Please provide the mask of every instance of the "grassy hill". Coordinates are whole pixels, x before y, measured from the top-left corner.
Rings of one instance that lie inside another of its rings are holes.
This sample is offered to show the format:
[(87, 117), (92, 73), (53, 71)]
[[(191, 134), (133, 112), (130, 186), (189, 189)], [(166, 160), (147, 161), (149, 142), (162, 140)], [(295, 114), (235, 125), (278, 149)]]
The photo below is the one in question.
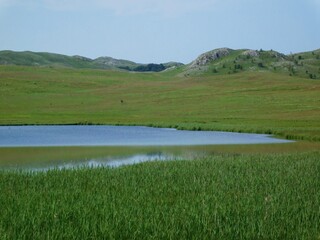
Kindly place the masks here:
[[(110, 57), (100, 57), (96, 59), (92, 59), (80, 56), (69, 56), (58, 54), (53, 53), (33, 52), (27, 51), (23, 52), (5, 51), (0, 51), (0, 65), (8, 65), (31, 66), (41, 66), (60, 67), (77, 68), (100, 69), (116, 70), (139, 71), (152, 71), (147, 67), (151, 64), (141, 64), (126, 60), (115, 59)], [(181, 63), (169, 62), (171, 63), (157, 64), (152, 64), (159, 68), (152, 69), (156, 71), (164, 70), (173, 66), (181, 66)]]
[[(287, 138), (299, 139), (320, 140), (320, 72), (320, 50), (309, 52), (287, 55), (275, 51), (251, 50), (235, 50), (224, 48), (204, 53), (188, 65), (180, 65), (176, 63), (139, 65), (133, 62), (104, 57), (94, 60), (78, 56), (71, 57), (57, 54), (24, 52), (20, 53), (5, 51), (0, 52), (0, 62), (5, 65), (0, 66), (0, 124), (126, 124), (176, 127), (181, 129), (208, 130), (219, 130), (245, 132), (270, 133)], [(162, 72), (141, 73), (133, 72), (137, 67), (142, 71), (151, 71), (160, 67), (166, 68)]]
[(223, 49), (217, 49), (203, 54), (190, 64), (183, 68), (183, 73), (185, 76), (194, 75), (213, 74), (217, 75), (232, 74), (246, 71), (257, 72), (270, 72), (286, 74), (290, 76), (297, 76), (305, 78), (320, 79), (320, 50), (295, 54), (285, 55), (272, 50), (268, 51), (260, 50), (250, 50), (246, 49), (240, 50), (234, 50), (225, 48)]
[(236, 50), (225, 48), (221, 48), (202, 54), (190, 64), (184, 65), (182, 63), (172, 62), (157, 64), (152, 63), (146, 64), (141, 64), (126, 60), (116, 59), (109, 57), (101, 57), (94, 59), (78, 56), (69, 56), (51, 53), (39, 53), (27, 51), (26, 52), (0, 51), (0, 65), (38, 66), (78, 68), (98, 69), (143, 72), (158, 72), (166, 70), (178, 73), (183, 76), (216, 75), (232, 74), (246, 71), (257, 72), (266, 71), (270, 72), (286, 74), (290, 76), (296, 76), (313, 79), (320, 79), (320, 49), (313, 51), (287, 55), (271, 50), (270, 51), (242, 49)]
[(12, 65), (35, 66), (50, 66), (61, 67), (84, 68), (91, 68), (95, 67), (93, 62), (91, 59), (78, 56), (71, 57), (59, 54), (49, 53), (37, 53), (26, 51), (27, 52), (2, 51), (0, 51), (0, 64), (5, 65)]

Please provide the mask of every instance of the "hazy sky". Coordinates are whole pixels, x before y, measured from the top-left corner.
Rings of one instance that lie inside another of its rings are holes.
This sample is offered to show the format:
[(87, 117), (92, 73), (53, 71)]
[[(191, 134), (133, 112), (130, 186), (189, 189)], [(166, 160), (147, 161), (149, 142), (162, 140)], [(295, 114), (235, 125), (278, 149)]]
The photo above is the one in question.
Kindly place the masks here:
[(188, 63), (202, 53), (209, 50), (222, 47), (260, 49), (272, 49), (285, 53), (307, 51), (320, 48), (320, 0), (0, 0), (0, 50), (9, 49), (19, 51), (28, 50), (60, 53), (70, 55), (82, 55), (92, 58), (103, 56), (132, 60), (140, 63), (176, 61)]

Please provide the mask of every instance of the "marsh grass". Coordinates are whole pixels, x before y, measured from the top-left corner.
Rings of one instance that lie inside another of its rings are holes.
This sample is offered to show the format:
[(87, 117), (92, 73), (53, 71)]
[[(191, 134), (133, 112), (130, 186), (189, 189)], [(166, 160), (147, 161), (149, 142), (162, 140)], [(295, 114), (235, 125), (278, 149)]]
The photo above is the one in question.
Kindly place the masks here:
[(0, 239), (318, 239), (320, 235), (320, 176), (320, 153), (316, 152), (260, 155), (226, 154), (216, 155), (209, 158), (190, 161), (156, 162), (116, 168), (107, 168), (68, 170), (33, 173), (19, 172), (0, 172)]

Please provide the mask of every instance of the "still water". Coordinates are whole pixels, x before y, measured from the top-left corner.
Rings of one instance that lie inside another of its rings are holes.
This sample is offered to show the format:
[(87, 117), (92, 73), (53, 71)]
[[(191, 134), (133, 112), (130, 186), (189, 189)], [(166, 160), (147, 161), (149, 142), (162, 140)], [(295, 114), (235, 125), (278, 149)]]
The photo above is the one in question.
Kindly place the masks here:
[(202, 146), (226, 145), (231, 144), (257, 144), (286, 143), (291, 141), (272, 138), (271, 135), (222, 132), (210, 131), (186, 131), (164, 128), (157, 128), (134, 126), (0, 126), (0, 168), (39, 170), (46, 170), (54, 168), (71, 168), (85, 166), (91, 167), (106, 166), (115, 167), (147, 161), (179, 159), (193, 159), (193, 158), (207, 155), (206, 151), (200, 150)]
[(193, 145), (233, 144), (251, 144), (274, 143), (279, 143), (288, 142), (285, 140), (271, 138), (270, 135), (210, 131), (186, 131), (164, 128), (158, 128), (134, 126), (0, 126), (0, 147), (53, 146), (170, 146)]

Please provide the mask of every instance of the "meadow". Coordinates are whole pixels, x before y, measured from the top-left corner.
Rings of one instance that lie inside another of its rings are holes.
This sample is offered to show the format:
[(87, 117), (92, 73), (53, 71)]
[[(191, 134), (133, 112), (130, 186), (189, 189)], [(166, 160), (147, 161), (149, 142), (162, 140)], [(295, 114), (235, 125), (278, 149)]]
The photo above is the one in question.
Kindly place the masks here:
[[(203, 158), (165, 162), (151, 162), (117, 168), (83, 168), (72, 170), (51, 170), (46, 172), (0, 171), (0, 239), (320, 239), (320, 233), (320, 153), (319, 149), (320, 131), (320, 81), (269, 71), (247, 71), (234, 74), (206, 74), (199, 76), (181, 76), (179, 69), (160, 73), (132, 73), (100, 70), (36, 67), (0, 66), (0, 125), (48, 124), (90, 124), (143, 125), (198, 130), (217, 130), (274, 134), (278, 137), (301, 140), (295, 143), (279, 145), (216, 146), (209, 150), (211, 155)], [(72, 160), (84, 155), (97, 156), (110, 152), (115, 154), (124, 149), (92, 148), (0, 148), (0, 165), (32, 161), (50, 161), (61, 157)], [(129, 147), (126, 152), (137, 151)]]
[(290, 139), (302, 139), (316, 141), (320, 140), (320, 81), (313, 79), (309, 79), (266, 71), (246, 71), (235, 74), (194, 76), (186, 77), (179, 75), (179, 69), (161, 73), (137, 73), (96, 70), (34, 67), (0, 66), (0, 124), (6, 125), (29, 124), (88, 124), (143, 125), (165, 127), (175, 127), (181, 129), (206, 130), (218, 130), (244, 132), (267, 133)]

